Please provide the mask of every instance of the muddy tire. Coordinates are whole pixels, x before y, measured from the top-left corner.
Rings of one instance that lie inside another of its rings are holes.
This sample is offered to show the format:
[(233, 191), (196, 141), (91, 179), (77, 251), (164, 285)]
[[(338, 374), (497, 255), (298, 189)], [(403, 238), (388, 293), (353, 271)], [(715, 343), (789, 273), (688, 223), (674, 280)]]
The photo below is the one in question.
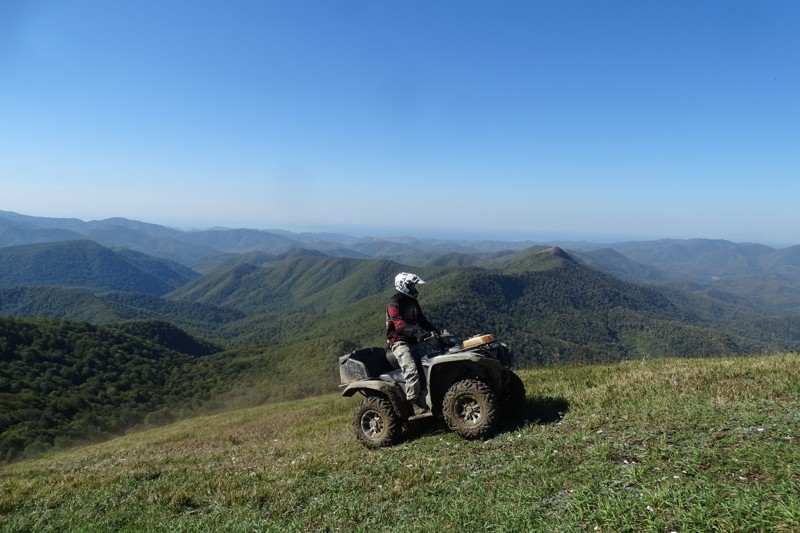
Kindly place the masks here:
[(357, 439), (366, 447), (372, 449), (389, 446), (396, 444), (402, 432), (402, 425), (398, 416), (388, 399), (377, 396), (367, 396), (357, 407), (354, 414), (353, 426)]
[(442, 406), (442, 415), (448, 427), (453, 431), (463, 437), (469, 439), (485, 438), (491, 436), (496, 429), (497, 409), (497, 400), (491, 388), (484, 382), (477, 379), (466, 379), (453, 384), (444, 395)]

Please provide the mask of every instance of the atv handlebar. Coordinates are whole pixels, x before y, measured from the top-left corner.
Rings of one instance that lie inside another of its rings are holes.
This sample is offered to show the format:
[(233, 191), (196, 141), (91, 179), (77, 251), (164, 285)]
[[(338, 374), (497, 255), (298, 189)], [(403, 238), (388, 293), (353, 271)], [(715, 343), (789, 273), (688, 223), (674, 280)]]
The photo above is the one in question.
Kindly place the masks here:
[(434, 339), (439, 347), (443, 352), (458, 344), (453, 335), (446, 330), (440, 331), (433, 331), (424, 336), (419, 341), (424, 342)]

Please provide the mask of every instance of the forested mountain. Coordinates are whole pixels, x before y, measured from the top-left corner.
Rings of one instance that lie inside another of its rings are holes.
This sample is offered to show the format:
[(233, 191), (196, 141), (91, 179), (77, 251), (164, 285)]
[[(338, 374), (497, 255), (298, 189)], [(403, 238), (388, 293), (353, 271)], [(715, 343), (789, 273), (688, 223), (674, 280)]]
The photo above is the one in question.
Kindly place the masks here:
[(32, 287), (28, 286), (0, 289), (0, 316), (36, 317), (57, 318), (89, 322), (96, 324), (111, 323), (127, 319), (143, 318), (146, 316), (134, 310), (130, 310), (93, 292), (87, 290), (56, 287)]
[[(232, 391), (251, 391), (248, 402), (332, 390), (336, 383), (335, 357), (360, 346), (382, 345), (383, 305), (392, 291), (385, 288), (401, 265), (385, 260), (362, 260), (309, 256), (282, 260), (259, 267), (242, 265), (208, 274), (163, 297), (121, 292), (93, 294), (75, 290), (48, 288), (50, 300), (62, 296), (77, 309), (104, 308), (137, 312), (125, 318), (156, 316), (170, 321), (121, 321), (106, 326), (38, 319), (0, 319), (0, 364), (2, 412), (7, 412), (0, 451), (8, 458), (88, 436), (111, 435), (128, 426), (188, 414)], [(561, 249), (535, 249), (503, 257), (499, 268), (443, 267), (425, 269), (428, 280), (420, 297), (430, 320), (462, 337), (489, 331), (510, 344), (522, 365), (609, 361), (658, 356), (698, 356), (773, 351), (797, 346), (800, 333), (798, 319), (758, 317), (745, 314), (732, 302), (713, 301), (704, 296), (663, 290), (625, 282), (582, 264)], [(236, 349), (221, 353), (212, 343), (170, 325), (176, 322)], [(19, 288), (0, 293), (3, 300), (13, 291), (25, 292), (36, 290)]]
[(597, 268), (629, 280), (656, 284), (690, 292), (702, 292), (713, 298), (726, 300), (737, 299), (740, 305), (771, 314), (800, 314), (800, 246), (778, 249), (756, 244), (736, 244), (722, 240), (693, 239), (622, 243), (610, 248), (585, 250), (575, 253), (578, 257)]
[(79, 240), (85, 237), (82, 234), (68, 230), (64, 230), (55, 228), (40, 228), (36, 226), (21, 222), (17, 223), (2, 218), (2, 212), (0, 212), (0, 246), (10, 246), (42, 243), (66, 240)]
[(682, 281), (686, 280), (686, 276), (670, 272), (659, 268), (634, 261), (613, 248), (602, 248), (596, 250), (575, 252), (575, 256), (598, 269), (610, 273), (620, 278), (634, 281), (651, 282)]
[(133, 424), (162, 421), (171, 415), (167, 409), (181, 405), (198, 407), (211, 399), (214, 392), (219, 392), (217, 371), (197, 359), (219, 350), (210, 344), (198, 341), (164, 322), (131, 323), (122, 327), (104, 326), (39, 319), (12, 319), (0, 317), (0, 461), (15, 458), (27, 449), (29, 453), (45, 450), (54, 444), (66, 445), (82, 439), (103, 437), (118, 433)]
[(167, 298), (172, 300), (197, 302), (235, 309), (250, 313), (274, 313), (310, 310), (325, 312), (375, 294), (383, 292), (391, 285), (394, 275), (403, 269), (402, 265), (386, 260), (364, 260), (311, 255), (284, 259), (258, 267), (246, 264), (216, 271), (187, 284), (169, 294)]
[[(542, 363), (611, 360), (642, 356), (703, 355), (785, 349), (798, 345), (798, 329), (787, 319), (770, 319), (750, 313), (733, 302), (702, 295), (679, 297), (683, 293), (626, 282), (585, 265), (561, 249), (538, 247), (482, 262), (493, 267), (429, 266), (422, 271), (429, 280), (422, 297), (433, 320), (463, 336), (492, 330), (513, 344), (521, 361)], [(392, 276), (405, 266), (386, 260), (362, 260), (310, 256), (285, 259), (260, 266), (240, 265), (210, 273), (165, 296), (169, 300), (200, 303), (243, 312), (252, 328), (246, 335), (252, 341), (267, 342), (275, 330), (255, 323), (282, 322), (282, 316), (291, 315), (296, 324), (340, 323), (356, 338), (370, 338), (370, 331), (356, 324), (346, 325), (352, 314), (377, 317), (370, 323), (377, 338), (383, 298), (389, 297)], [(236, 338), (237, 323), (229, 323), (228, 338)]]
[[(0, 210), (0, 247), (85, 238), (113, 248), (118, 247), (139, 251), (152, 256), (174, 260), (194, 268), (225, 254), (261, 253), (274, 256), (290, 253), (297, 248), (318, 252), (329, 256), (358, 258), (383, 257), (407, 264), (436, 263), (458, 261), (478, 262), (491, 255), (520, 251), (536, 245), (554, 246), (554, 243), (537, 243), (530, 241), (463, 241), (406, 237), (389, 238), (353, 237), (332, 233), (295, 233), (282, 230), (216, 229), (197, 231), (185, 231), (158, 225), (118, 218), (86, 222), (75, 219), (33, 217)], [(555, 243), (560, 247), (582, 257), (601, 270), (643, 281), (665, 281), (678, 277), (696, 282), (756, 277), (769, 274), (781, 276), (795, 282), (800, 278), (800, 246), (776, 248), (750, 243), (737, 243), (716, 239), (666, 239), (655, 241), (625, 242), (602, 246), (590, 243)], [(445, 260), (441, 256), (456, 253)], [(611, 249), (622, 256), (612, 256)]]
[(129, 250), (113, 251), (93, 241), (82, 240), (78, 241), (66, 241), (0, 248), (0, 288), (28, 286), (45, 286), (79, 288), (95, 291), (114, 290), (160, 295), (168, 292), (199, 276), (199, 274), (180, 264), (156, 259), (150, 256)]
[[(3, 271), (0, 311), (13, 316), (46, 316), (106, 323), (130, 319), (155, 318), (169, 320), (198, 335), (237, 345), (266, 342), (277, 337), (290, 340), (302, 334), (292, 326), (301, 323), (305, 330), (344, 319), (342, 327), (356, 339), (377, 338), (380, 327), (370, 322), (373, 331), (345, 324), (349, 314), (380, 316), (381, 299), (390, 289), (393, 274), (403, 269), (423, 269), (425, 277), (447, 281), (448, 290), (426, 287), (436, 298), (432, 310), (455, 332), (468, 335), (492, 328), (515, 343), (521, 361), (547, 363), (564, 360), (607, 360), (648, 355), (709, 354), (795, 348), (798, 338), (790, 318), (758, 316), (749, 298), (715, 288), (674, 284), (651, 289), (604, 274), (584, 264), (588, 261), (626, 272), (626, 279), (648, 278), (652, 281), (674, 280), (676, 275), (635, 262), (612, 250), (581, 252), (582, 262), (560, 248), (536, 246), (520, 251), (477, 253), (451, 252), (413, 267), (385, 259), (369, 260), (326, 256), (320, 252), (298, 249), (273, 255), (262, 252), (220, 255), (216, 263), (208, 259), (205, 276), (175, 264), (126, 250), (112, 251), (89, 241), (53, 243), (0, 249), (0, 267)], [(514, 299), (500, 290), (493, 294), (471, 290), (477, 279), (499, 279), (500, 286), (520, 288)], [(780, 290), (780, 281), (757, 295), (771, 294), (775, 302), (784, 301), (786, 314), (794, 311), (796, 292)], [(247, 248), (253, 232), (233, 232), (231, 237)], [(466, 301), (469, 309), (454, 314), (451, 310)], [(723, 243), (711, 243), (717, 251), (731, 248)], [(647, 306), (635, 298), (647, 293)], [(52, 290), (43, 293), (41, 285), (54, 284)], [(593, 298), (599, 294), (608, 300)]]
[(524, 361), (543, 364), (594, 360), (600, 353), (606, 361), (651, 356), (729, 354), (797, 347), (800, 335), (797, 322), (782, 318), (773, 320), (747, 311), (733, 304), (716, 301), (705, 295), (679, 293), (623, 281), (580, 263), (562, 251), (545, 251), (517, 254), (521, 259), (508, 261), (505, 268), (497, 270), (476, 270), (445, 277), (460, 296), (454, 299), (456, 306), (447, 298), (442, 298), (435, 310), (455, 324), (468, 324), (462, 333), (477, 333), (483, 329), (496, 332), (513, 341), (514, 348)]
[(197, 231), (185, 231), (158, 225), (118, 218), (86, 222), (79, 220), (27, 216), (7, 211), (0, 211), (0, 247), (86, 238), (110, 247), (122, 247), (139, 251), (154, 256), (175, 260), (190, 266), (194, 262), (228, 253), (239, 254), (254, 252), (284, 254), (295, 248), (313, 250), (333, 256), (404, 258), (413, 257), (433, 259), (452, 253), (479, 256), (526, 249), (535, 245), (558, 246), (579, 252), (594, 252), (603, 248), (613, 249), (631, 261), (659, 269), (668, 273), (678, 273), (695, 277), (745, 276), (766, 273), (796, 274), (800, 264), (800, 247), (776, 248), (750, 243), (734, 243), (722, 240), (701, 239), (625, 242), (602, 246), (590, 243), (538, 243), (531, 241), (467, 241), (406, 237), (388, 238), (354, 237), (332, 233), (295, 233), (282, 230), (216, 229)]
[(723, 240), (698, 239), (682, 240), (667, 239), (658, 241), (619, 243), (611, 247), (633, 261), (658, 268), (662, 270), (686, 275), (696, 280), (719, 279), (735, 277), (749, 277), (772, 273), (790, 276), (795, 279), (800, 279), (800, 246), (776, 249), (761, 244), (747, 243), (738, 244)]
[(147, 294), (126, 292), (91, 292), (86, 290), (55, 287), (17, 287), (9, 289), (0, 289), (0, 316), (59, 318), (67, 320), (89, 322), (95, 324), (112, 324), (127, 320), (157, 318), (170, 321), (199, 335), (210, 337), (219, 335), (217, 329), (225, 324), (242, 319), (245, 314), (231, 309), (225, 309), (199, 303), (173, 301)]
[[(397, 271), (412, 270), (427, 280), (419, 298), (431, 322), (461, 337), (492, 332), (510, 345), (522, 366), (611, 361), (667, 356), (704, 356), (796, 350), (800, 345), (800, 280), (795, 272), (800, 248), (777, 249), (717, 241), (665, 241), (598, 247), (582, 244), (579, 251), (530, 243), (447, 242), (428, 239), (359, 239), (333, 234), (296, 234), (282, 231), (224, 230), (188, 232), (122, 219), (88, 222), (69, 219), (44, 219), (0, 212), (0, 269), (0, 318), (0, 335), (0, 401), (25, 418), (15, 421), (28, 438), (4, 441), (0, 453), (10, 457), (53, 444), (58, 433), (68, 442), (87, 434), (107, 435), (133, 423), (177, 416), (227, 397), (246, 404), (329, 391), (337, 385), (335, 357), (359, 346), (383, 346), (384, 306)], [(85, 395), (98, 397), (67, 402), (73, 407), (51, 406), (48, 402)], [(87, 419), (84, 410), (95, 412), (107, 404), (111, 411)], [(142, 370), (155, 367), (160, 380), (145, 382), (156, 375)], [(92, 347), (89, 360), (82, 356), (84, 346)]]

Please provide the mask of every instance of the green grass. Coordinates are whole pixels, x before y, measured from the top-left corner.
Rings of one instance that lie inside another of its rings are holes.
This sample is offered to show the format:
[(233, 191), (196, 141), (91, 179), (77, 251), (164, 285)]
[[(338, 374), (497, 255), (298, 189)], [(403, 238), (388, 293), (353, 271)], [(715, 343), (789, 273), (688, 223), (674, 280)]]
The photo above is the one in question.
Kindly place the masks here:
[(800, 359), (790, 355), (715, 359), (661, 359), (612, 365), (551, 368), (520, 372), (528, 390), (527, 421), (485, 441), (466, 441), (431, 424), (419, 425), (407, 441), (392, 448), (369, 452), (356, 442), (350, 426), (355, 400), (333, 394), (194, 419), (92, 446), (7, 465), (0, 469), (0, 531), (615, 531), (800, 531)]

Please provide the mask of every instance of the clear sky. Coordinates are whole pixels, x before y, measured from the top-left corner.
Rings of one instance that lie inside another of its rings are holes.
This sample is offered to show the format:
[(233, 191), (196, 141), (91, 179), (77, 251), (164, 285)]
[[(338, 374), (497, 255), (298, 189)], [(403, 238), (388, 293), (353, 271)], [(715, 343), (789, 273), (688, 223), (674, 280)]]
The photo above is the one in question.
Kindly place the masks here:
[(800, 2), (792, 0), (553, 1), (387, 0), (1, 0), (0, 5), (0, 209), (31, 215), (98, 219), (118, 216), (190, 229), (217, 226), (348, 232), (352, 234), (487, 237), (516, 239), (719, 238), (775, 244), (800, 244)]

